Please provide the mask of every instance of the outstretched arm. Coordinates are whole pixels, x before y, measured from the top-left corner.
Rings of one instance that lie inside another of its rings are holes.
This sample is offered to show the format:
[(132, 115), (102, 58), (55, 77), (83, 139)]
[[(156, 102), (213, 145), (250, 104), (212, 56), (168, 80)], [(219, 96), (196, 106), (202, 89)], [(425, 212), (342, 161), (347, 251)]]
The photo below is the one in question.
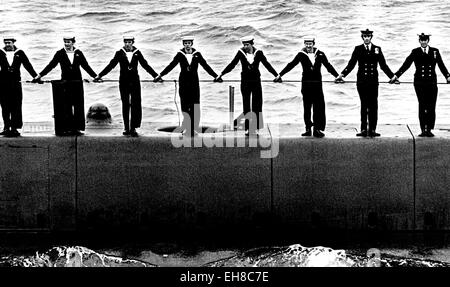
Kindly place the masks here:
[(79, 51), (81, 57), (81, 61), (80, 64), (83, 69), (93, 78), (96, 78), (97, 75), (90, 66), (87, 61), (85, 57), (81, 51)]
[(346, 77), (354, 68), (356, 65), (358, 57), (357, 53), (357, 49), (356, 46), (352, 54), (351, 58), (348, 63), (347, 65), (341, 73), (342, 77)]
[(232, 71), (239, 61), (241, 56), (241, 52), (238, 51), (234, 58), (225, 68), (221, 73), (219, 77), (228, 73)]
[(389, 68), (387, 64), (384, 56), (381, 50), (381, 48), (379, 48), (379, 63), (380, 67), (387, 76), (391, 79), (394, 75), (390, 68)]
[(179, 55), (179, 53), (177, 53), (169, 65), (161, 72), (159, 76), (161, 77), (167, 74), (178, 64), (180, 60)]
[(154, 78), (158, 76), (158, 75), (154, 70), (148, 63), (144, 57), (143, 56), (141, 52), (139, 50), (138, 54), (139, 53), (138, 59), (141, 66)]
[(97, 78), (100, 78), (108, 74), (112, 69), (116, 67), (116, 66), (119, 62), (119, 56), (118, 52), (116, 52), (113, 58), (105, 68), (98, 74)]
[(261, 55), (261, 62), (266, 68), (270, 73), (276, 77), (278, 76), (278, 73), (276, 71), (268, 61), (266, 57), (263, 53), (262, 51), (259, 51)]
[(208, 65), (206, 61), (200, 53), (198, 51), (199, 58), (199, 62), (201, 65), (205, 70), (208, 74), (215, 78), (217, 78), (218, 75), (216, 74), (212, 68)]
[(38, 75), (39, 78), (44, 76), (48, 74), (51, 70), (55, 68), (60, 61), (60, 57), (59, 52), (56, 52), (53, 58), (49, 63)]
[(323, 62), (322, 62), (324, 66), (330, 74), (331, 74), (335, 77), (337, 77), (340, 75), (337, 72), (328, 60), (325, 54), (323, 52), (322, 54), (323, 58)]
[(446, 78), (447, 82), (450, 82), (450, 75), (444, 63), (440, 54), (439, 50), (437, 50), (437, 63), (439, 68), (441, 72), (444, 76)]
[(414, 59), (413, 50), (408, 57), (407, 57), (402, 65), (399, 69), (395, 74), (395, 75), (398, 79), (403, 73), (407, 71), (413, 62)]
[(22, 63), (24, 67), (33, 78), (34, 78), (38, 75), (37, 74), (34, 69), (25, 53), (22, 50)]
[(281, 76), (285, 75), (286, 74), (294, 68), (299, 62), (300, 64), (300, 53), (298, 53), (291, 62), (286, 65), (279, 74)]

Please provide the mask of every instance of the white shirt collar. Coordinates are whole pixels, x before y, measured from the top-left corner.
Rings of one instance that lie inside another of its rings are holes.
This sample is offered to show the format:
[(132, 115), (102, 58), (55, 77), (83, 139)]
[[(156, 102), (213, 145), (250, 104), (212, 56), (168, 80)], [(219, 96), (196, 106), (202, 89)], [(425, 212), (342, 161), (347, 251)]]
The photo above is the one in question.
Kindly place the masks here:
[(17, 51), (5, 51), (7, 59), (8, 62), (10, 66), (12, 65), (14, 58), (15, 52)]
[(258, 50), (255, 48), (253, 48), (253, 53), (249, 53), (245, 52), (241, 49), (238, 50), (242, 53), (243, 53), (247, 60), (250, 64), (253, 64), (254, 60), (254, 58)]

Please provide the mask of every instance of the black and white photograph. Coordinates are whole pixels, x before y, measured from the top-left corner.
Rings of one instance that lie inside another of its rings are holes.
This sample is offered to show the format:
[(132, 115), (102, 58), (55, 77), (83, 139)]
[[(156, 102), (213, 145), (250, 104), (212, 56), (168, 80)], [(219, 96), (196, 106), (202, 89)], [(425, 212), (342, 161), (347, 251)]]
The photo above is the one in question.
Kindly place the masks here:
[(364, 0), (342, 1), (314, 0), (214, 0), (0, 0), (0, 237), (0, 270), (34, 267), (157, 267), (183, 267), (169, 272), (166, 286), (277, 286), (279, 267), (288, 267), (289, 279), (300, 277), (304, 267), (450, 267), (450, 31), (450, 2), (434, 0)]

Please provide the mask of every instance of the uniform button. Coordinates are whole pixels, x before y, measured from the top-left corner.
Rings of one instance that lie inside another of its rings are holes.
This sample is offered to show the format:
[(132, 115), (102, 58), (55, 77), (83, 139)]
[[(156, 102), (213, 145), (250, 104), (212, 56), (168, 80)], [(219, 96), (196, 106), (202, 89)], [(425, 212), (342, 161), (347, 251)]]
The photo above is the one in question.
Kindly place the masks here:
[(367, 75), (367, 73), (364, 74)]

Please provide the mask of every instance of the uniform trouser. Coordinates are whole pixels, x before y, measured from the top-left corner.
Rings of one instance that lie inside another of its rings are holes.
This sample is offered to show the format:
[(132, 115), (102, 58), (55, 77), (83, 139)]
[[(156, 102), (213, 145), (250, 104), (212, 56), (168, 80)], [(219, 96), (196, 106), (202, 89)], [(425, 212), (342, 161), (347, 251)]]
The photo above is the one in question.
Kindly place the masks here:
[(22, 114), (22, 87), (21, 83), (17, 81), (2, 83), (4, 89), (0, 98), (0, 103), (2, 110), (2, 116), (4, 124), (4, 129), (21, 129), (23, 125)]
[(249, 130), (249, 128), (256, 129), (262, 129), (264, 126), (262, 111), (263, 100), (262, 93), (262, 88), (260, 79), (248, 81), (244, 80), (241, 80), (241, 91), (243, 102), (243, 113), (245, 117), (245, 131)]
[(435, 122), (436, 116), (435, 109), (437, 100), (438, 88), (436, 83), (414, 83), (415, 91), (418, 99), (419, 105), (419, 118), (420, 126), (422, 131), (434, 129)]
[[(321, 130), (325, 130), (326, 123), (325, 106), (324, 96), (322, 87), (322, 83), (304, 83), (301, 90), (303, 97), (304, 117), (304, 121), (306, 129), (310, 130), (313, 125), (314, 129)], [(311, 108), (313, 111), (313, 119), (311, 122)]]
[(66, 85), (66, 90), (65, 90), (69, 105), (66, 105), (67, 110), (65, 113), (67, 114), (69, 122), (69, 128), (72, 130), (78, 130), (85, 131), (85, 122), (84, 99), (84, 90), (83, 83), (77, 82), (67, 82)]
[(183, 120), (182, 127), (186, 130), (188, 134), (191, 134), (193, 130), (196, 131), (201, 132), (199, 131), (200, 113), (200, 105), (199, 101), (197, 101), (187, 98), (180, 98), (181, 105), (181, 109), (183, 113)]
[(357, 83), (357, 88), (359, 95), (361, 103), (361, 112), (360, 110), (361, 118), (361, 131), (366, 130), (368, 125), (369, 129), (375, 131), (377, 126), (378, 112), (378, 82), (374, 83)]
[(58, 80), (56, 81), (52, 81), (52, 86), (55, 122), (55, 132), (59, 134), (76, 130), (85, 130), (84, 98), (84, 94), (83, 83), (80, 81), (70, 81)]
[[(121, 97), (122, 105), (122, 113), (123, 117), (124, 129), (127, 130), (138, 128), (141, 126), (142, 115), (141, 98), (141, 91), (140, 80), (136, 81), (126, 81), (120, 82), (119, 87)], [(131, 126), (130, 123), (130, 110), (131, 112)]]

